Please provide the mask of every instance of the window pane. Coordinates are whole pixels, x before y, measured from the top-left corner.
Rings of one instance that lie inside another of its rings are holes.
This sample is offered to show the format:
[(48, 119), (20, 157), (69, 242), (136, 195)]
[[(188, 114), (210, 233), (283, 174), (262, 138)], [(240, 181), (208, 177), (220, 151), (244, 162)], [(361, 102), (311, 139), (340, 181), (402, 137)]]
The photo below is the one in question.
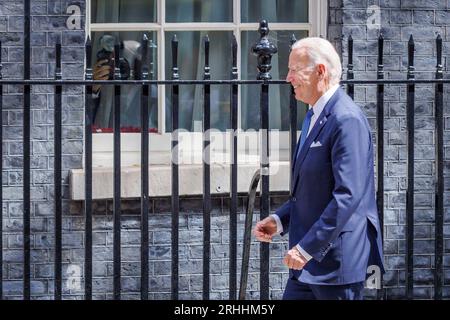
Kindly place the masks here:
[(156, 0), (92, 0), (91, 13), (92, 11), (91, 18), (92, 23), (135, 23), (156, 22), (158, 18), (156, 14), (157, 10), (156, 6), (157, 2)]
[(166, 0), (166, 22), (174, 22), (172, 23), (181, 22), (233, 22), (233, 1), (229, 0), (188, 0), (190, 1), (182, 0)]
[[(144, 32), (92, 32), (92, 39), (93, 48), (92, 59), (94, 66), (94, 78), (100, 80), (112, 79), (113, 72), (111, 67), (114, 63), (112, 52), (113, 48), (115, 42), (120, 42), (121, 46), (120, 56), (121, 60), (120, 65), (121, 69), (122, 79), (140, 79), (141, 67), (143, 63), (141, 53), (141, 42)], [(123, 132), (139, 132), (141, 124), (140, 115), (140, 100), (142, 87), (131, 85), (121, 85), (121, 127)], [(94, 120), (95, 132), (111, 132), (113, 125), (113, 114), (114, 86), (102, 85), (98, 93), (94, 97)], [(149, 127), (152, 131), (156, 131), (157, 127), (158, 104), (157, 85), (151, 87)], [(154, 59), (153, 78), (156, 78), (157, 72), (156, 68), (157, 64), (156, 57), (156, 32), (146, 33), (151, 41), (149, 44)], [(96, 73), (96, 70), (100, 71), (96, 64), (104, 65), (102, 71)], [(108, 69), (110, 72), (108, 76)]]
[(308, 0), (241, 0), (241, 22), (258, 22), (262, 19), (266, 19), (269, 23), (283, 22), (292, 23), (308, 23)]
[[(289, 130), (289, 113), (290, 85), (269, 85), (269, 115), (270, 129)], [(273, 56), (271, 62), (272, 68), (270, 72), (272, 79), (285, 79), (287, 75), (290, 41), (292, 34), (295, 34), (296, 38), (299, 39), (309, 36), (307, 31), (271, 31), (269, 35), (270, 41), (276, 45), (278, 49), (278, 53)], [(245, 85), (241, 87), (241, 107), (242, 129), (259, 129), (260, 125), (260, 99), (261, 85)], [(259, 39), (259, 33), (256, 31), (242, 31), (242, 49), (241, 56), (243, 69), (242, 72), (242, 79), (249, 80), (253, 80), (257, 78), (257, 58), (251, 52), (251, 48)], [(299, 102), (298, 107), (299, 120), (303, 119), (305, 111), (304, 104)]]
[[(211, 79), (230, 79), (232, 61), (231, 52), (232, 31), (186, 31), (176, 33), (179, 42), (178, 57), (178, 64), (180, 79), (203, 79), (204, 69), (204, 45), (203, 39), (207, 33), (210, 40), (210, 57)], [(202, 131), (203, 107), (203, 85), (180, 85), (179, 124), (180, 128), (192, 131)], [(230, 127), (230, 87), (223, 85), (211, 85), (211, 127), (223, 131)], [(166, 47), (165, 49), (166, 53), (165, 58), (166, 64), (165, 69), (166, 79), (171, 79), (172, 71), (171, 40), (175, 32), (167, 32), (165, 35)], [(167, 131), (171, 131), (171, 110), (172, 102), (171, 98), (172, 86), (166, 86), (166, 125)]]

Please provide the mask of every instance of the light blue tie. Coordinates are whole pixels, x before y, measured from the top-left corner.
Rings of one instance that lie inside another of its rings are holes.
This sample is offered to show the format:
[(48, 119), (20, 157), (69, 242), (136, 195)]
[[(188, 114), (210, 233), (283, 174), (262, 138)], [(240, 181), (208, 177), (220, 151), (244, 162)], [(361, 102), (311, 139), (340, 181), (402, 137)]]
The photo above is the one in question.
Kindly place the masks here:
[(305, 142), (307, 137), (310, 125), (311, 119), (314, 113), (313, 110), (313, 108), (310, 108), (306, 114), (304, 121), (303, 120), (301, 135), (300, 144), (298, 149), (297, 156), (298, 157)]

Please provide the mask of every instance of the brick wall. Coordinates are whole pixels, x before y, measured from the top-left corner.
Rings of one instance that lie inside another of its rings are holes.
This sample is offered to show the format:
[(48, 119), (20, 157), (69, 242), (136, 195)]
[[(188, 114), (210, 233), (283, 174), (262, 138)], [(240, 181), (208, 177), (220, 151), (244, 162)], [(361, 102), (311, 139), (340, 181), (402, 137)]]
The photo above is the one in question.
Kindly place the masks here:
[[(203, 220), (199, 213), (202, 206), (200, 197), (180, 200), (179, 258), (180, 262), (179, 276), (180, 299), (201, 299), (202, 293)], [(171, 267), (171, 226), (170, 199), (152, 199), (150, 204), (149, 233), (149, 268), (150, 272), (149, 291), (149, 299), (170, 299)], [(95, 201), (94, 205), (93, 234), (93, 299), (112, 299), (113, 273), (113, 236), (112, 201)], [(63, 299), (83, 299), (84, 233), (84, 217), (82, 213), (82, 205), (79, 201), (71, 206), (69, 214), (65, 215), (63, 226)], [(229, 198), (213, 198), (211, 226), (211, 299), (228, 299), (229, 241)], [(130, 200), (122, 203), (123, 212), (122, 223), (122, 299), (140, 299), (140, 228), (139, 201)], [(33, 266), (32, 279), (32, 298), (45, 299), (52, 299), (53, 277), (53, 235), (49, 233), (36, 238), (32, 255)], [(273, 299), (280, 299), (287, 277), (286, 269), (282, 267), (282, 254), (287, 248), (287, 243), (278, 238), (271, 244), (270, 295)], [(21, 272), (22, 251), (18, 246), (17, 250), (9, 249), (4, 252), (9, 273), (4, 284), (7, 298), (21, 298), (22, 289)], [(247, 294), (248, 299), (259, 299), (259, 245), (252, 242)], [(238, 235), (238, 280), (240, 275), (244, 217), (246, 198), (239, 198)], [(274, 206), (285, 200), (286, 196), (271, 198)], [(10, 230), (16, 238), (22, 229)], [(257, 210), (254, 221), (259, 218)]]
[[(203, 225), (201, 196), (180, 199), (179, 241), (179, 281), (180, 299), (202, 299), (202, 291)], [(159, 198), (150, 200), (149, 237), (149, 268), (150, 272), (149, 293), (150, 299), (170, 299), (171, 267), (171, 201), (167, 198)], [(113, 254), (112, 249), (113, 234), (112, 201), (95, 201), (94, 232), (93, 243), (94, 247), (93, 290), (95, 299), (112, 299)], [(229, 198), (215, 197), (212, 199), (210, 281), (211, 288), (210, 299), (228, 299), (229, 243)], [(122, 295), (124, 299), (140, 299), (140, 206), (137, 200), (122, 201), (123, 214), (122, 223)], [(76, 203), (71, 209), (74, 216), (65, 226), (66, 263), (82, 268), (84, 253), (82, 238), (84, 227), (81, 203)], [(288, 274), (282, 264), (282, 255), (287, 249), (287, 242), (279, 237), (271, 244), (270, 267), (270, 297), (280, 300)], [(247, 294), (248, 299), (259, 299), (259, 243), (252, 242)], [(240, 278), (241, 260), (243, 243), (246, 197), (239, 197), (238, 208), (238, 282)], [(287, 195), (279, 195), (271, 198), (271, 205), (276, 208), (287, 199)], [(66, 291), (66, 297), (82, 297), (83, 289)], [(256, 200), (254, 223), (259, 219), (258, 208), (259, 199)], [(50, 281), (52, 274), (46, 275)]]
[[(54, 240), (53, 131), (53, 88), (48, 86), (33, 86), (31, 97), (31, 165), (32, 169), (31, 176), (31, 248), (32, 276), (31, 289), (33, 298), (49, 298), (53, 293), (53, 281)], [(3, 167), (2, 177), (4, 204), (3, 202), (4, 284), (4, 295), (9, 298), (20, 298), (22, 293), (23, 257), (22, 217), (23, 213), (22, 197), (23, 169), (23, 89), (18, 86), (4, 86), (3, 111)], [(57, 40), (63, 44), (62, 56), (63, 78), (79, 78), (83, 76), (84, 54), (84, 17), (82, 30), (69, 31), (66, 26), (66, 21), (69, 15), (64, 13), (69, 4), (79, 5), (84, 13), (84, 1), (31, 0), (32, 28), (31, 42), (32, 48), (31, 78), (54, 78), (54, 47)], [(62, 129), (63, 139), (62, 145), (63, 155), (63, 188), (64, 198), (68, 199), (68, 170), (82, 167), (84, 103), (82, 86), (63, 89)], [(22, 1), (12, 1), (0, 0), (0, 39), (3, 45), (2, 57), (3, 61), (3, 79), (23, 78), (23, 38), (24, 14)], [(67, 265), (75, 254), (76, 243), (83, 245), (83, 237), (79, 234), (64, 235), (64, 260)], [(74, 218), (69, 214), (65, 214), (63, 221), (65, 231), (72, 228)], [(63, 205), (65, 212), (69, 212), (70, 203), (66, 199)], [(68, 275), (64, 269), (63, 274)]]
[[(442, 35), (443, 42), (444, 71), (448, 79), (450, 44), (450, 2), (441, 0), (433, 1), (409, 0), (330, 0), (330, 12), (329, 39), (335, 43), (342, 53), (345, 67), (347, 62), (347, 40), (350, 33), (354, 40), (354, 61), (355, 79), (375, 79), (377, 64), (377, 38), (381, 30), (385, 38), (384, 51), (384, 62), (385, 78), (396, 79), (405, 79), (407, 67), (407, 43), (411, 33), (415, 41), (415, 62), (417, 79), (433, 79), (436, 63), (436, 53), (435, 40), (438, 32)], [(407, 136), (406, 127), (406, 86), (385, 86), (385, 177), (385, 261), (388, 270), (385, 279), (388, 298), (403, 298), (405, 293), (405, 216), (413, 212), (405, 213), (406, 201)], [(414, 234), (414, 294), (416, 298), (433, 298), (434, 232), (435, 148), (434, 89), (433, 85), (416, 85), (415, 124), (415, 202), (414, 217), (415, 221)], [(444, 106), (445, 128), (444, 136), (445, 152), (445, 222), (444, 235), (446, 239), (444, 247), (445, 286), (443, 292), (445, 298), (450, 297), (450, 240), (449, 226), (450, 218), (450, 186), (448, 178), (450, 174), (450, 103), (447, 97), (450, 91), (450, 87), (445, 85)], [(372, 128), (376, 129), (376, 86), (355, 86), (355, 101), (362, 107), (369, 119)], [(381, 18), (381, 28), (373, 27), (370, 23), (373, 19), (373, 12), (366, 9), (375, 4), (380, 8)]]

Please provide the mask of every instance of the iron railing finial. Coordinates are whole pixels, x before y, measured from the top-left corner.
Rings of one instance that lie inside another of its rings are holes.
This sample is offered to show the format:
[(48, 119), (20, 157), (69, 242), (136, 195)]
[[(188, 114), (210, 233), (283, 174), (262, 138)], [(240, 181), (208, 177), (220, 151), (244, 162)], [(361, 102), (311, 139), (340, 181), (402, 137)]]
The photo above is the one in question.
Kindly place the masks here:
[(259, 73), (257, 79), (260, 80), (270, 80), (272, 77), (269, 72), (272, 68), (271, 63), (272, 56), (277, 53), (278, 49), (268, 38), (269, 31), (268, 22), (265, 20), (261, 20), (259, 29), (258, 30), (261, 36), (259, 42), (252, 46), (251, 50), (253, 54), (257, 56), (258, 66), (257, 66)]

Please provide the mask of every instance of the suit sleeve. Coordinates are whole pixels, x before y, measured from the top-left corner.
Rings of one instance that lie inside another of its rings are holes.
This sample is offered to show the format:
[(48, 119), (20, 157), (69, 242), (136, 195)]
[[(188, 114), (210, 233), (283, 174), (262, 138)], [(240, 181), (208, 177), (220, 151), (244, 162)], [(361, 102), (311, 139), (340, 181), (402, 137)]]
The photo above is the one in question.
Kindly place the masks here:
[(332, 199), (327, 206), (317, 221), (312, 226), (299, 243), (299, 245), (315, 259), (320, 262), (325, 256), (343, 228), (357, 208), (362, 198), (368, 178), (367, 174), (368, 170), (368, 155), (370, 151), (370, 133), (363, 118), (353, 114), (345, 117), (338, 122), (336, 132), (333, 137), (331, 151), (332, 168), (335, 184), (332, 194)]
[(280, 235), (283, 236), (288, 233), (290, 216), (291, 200), (287, 200), (275, 213), (280, 219), (283, 229)]

